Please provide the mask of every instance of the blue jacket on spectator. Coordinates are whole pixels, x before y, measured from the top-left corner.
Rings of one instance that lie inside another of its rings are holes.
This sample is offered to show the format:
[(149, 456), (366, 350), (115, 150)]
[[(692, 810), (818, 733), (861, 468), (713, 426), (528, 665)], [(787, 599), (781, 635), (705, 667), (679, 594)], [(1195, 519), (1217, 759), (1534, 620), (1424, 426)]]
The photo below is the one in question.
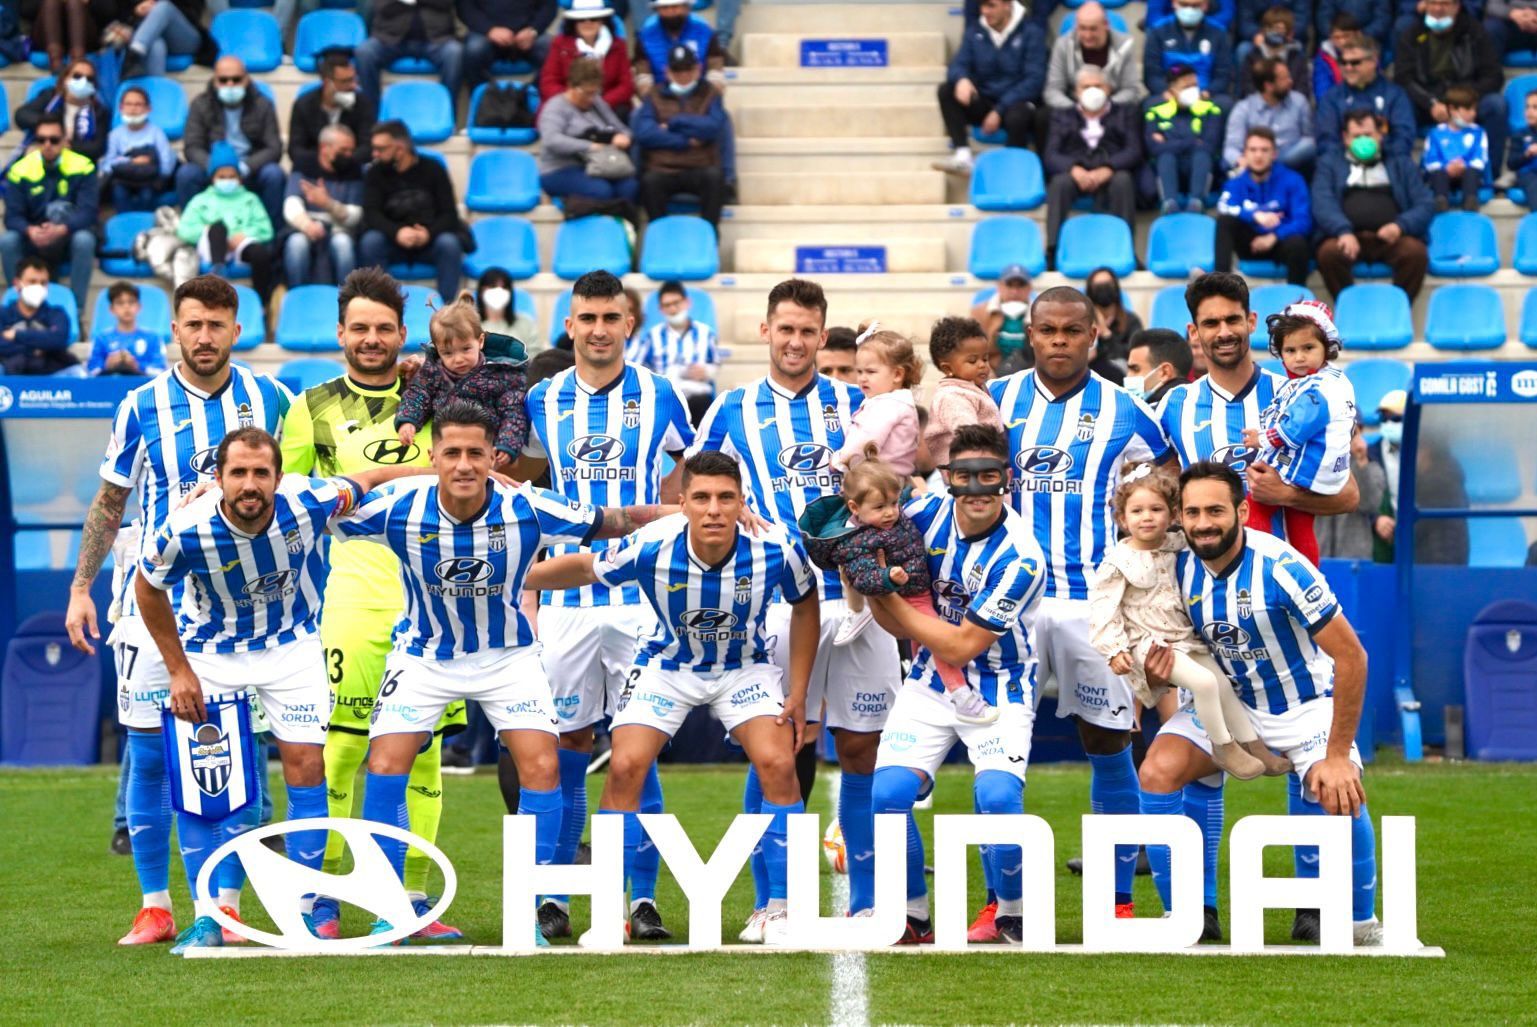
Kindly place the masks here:
[(68, 315), (63, 309), (45, 301), (30, 317), (22, 314), (18, 299), (0, 307), (0, 333), (16, 327), (15, 335), (9, 340), (0, 337), (0, 360), (37, 350), (56, 352), (66, 351), (70, 343), (70, 328)]
[(635, 143), (643, 149), (672, 150), (687, 150), (692, 139), (697, 139), (706, 144), (718, 142), (725, 130), (727, 117), (721, 96), (717, 92), (703, 114), (677, 113), (669, 117), (665, 129), (658, 120), (656, 106), (650, 97), (632, 114), (630, 126)]
[(1537, 156), (1528, 156), (1527, 148), (1537, 146), (1537, 129), (1527, 128), (1511, 137), (1508, 146), (1507, 166), (1510, 171), (1521, 174), (1537, 171)]
[(1315, 123), (1319, 150), (1343, 150), (1344, 117), (1347, 112), (1359, 108), (1371, 109), (1388, 123), (1388, 130), (1383, 139), (1383, 148), (1390, 154), (1409, 154), (1417, 137), (1417, 129), (1413, 105), (1404, 89), (1379, 75), (1366, 87), (1358, 91), (1345, 82), (1325, 92), (1317, 101)]
[[(1316, 12), (1314, 22), (1318, 38), (1325, 39), (1329, 36), (1331, 20), (1339, 13), (1347, 13), (1353, 16), (1361, 23), (1363, 32), (1374, 39), (1385, 48), (1391, 41), (1394, 10), (1392, 0), (1317, 0)], [(1299, 19), (1299, 30), (1305, 22)]]
[(1462, 159), (1470, 167), (1482, 170), (1489, 166), (1488, 137), (1483, 128), (1475, 124), (1466, 128), (1458, 128), (1449, 124), (1434, 126), (1428, 135), (1426, 148), (1422, 157), (1422, 166), (1427, 172), (1441, 170), (1453, 160)]
[[(1341, 149), (1321, 154), (1313, 177), (1312, 190), (1312, 214), (1319, 233), (1325, 238), (1333, 238), (1355, 231), (1343, 210), (1342, 203), (1352, 164)], [(1406, 234), (1424, 240), (1435, 211), (1434, 197), (1420, 172), (1409, 155), (1388, 153), (1383, 158), (1394, 199), (1400, 212), (1395, 220)]]
[[(1311, 233), (1313, 225), (1308, 184), (1301, 174), (1279, 163), (1275, 163), (1263, 182), (1255, 180), (1250, 172), (1245, 171), (1227, 180), (1218, 201), (1218, 213), (1236, 217), (1261, 233), (1271, 231), (1279, 239)], [(1261, 229), (1254, 223), (1254, 215), (1259, 212), (1274, 212), (1283, 214), (1282, 222), (1272, 230)]]
[[(1210, 4), (1202, 24), (1211, 23), (1225, 31), (1231, 28), (1237, 19), (1237, 0), (1218, 0), (1215, 4)], [(1173, 19), (1173, 0), (1148, 0), (1145, 15), (1145, 25), (1152, 26), (1166, 19)], [(1304, 19), (1298, 23), (1305, 26)]]
[(1186, 64), (1195, 70), (1200, 87), (1221, 105), (1231, 100), (1234, 89), (1233, 47), (1224, 30), (1205, 22), (1189, 34), (1172, 18), (1148, 28), (1144, 58), (1144, 82), (1151, 97), (1167, 91), (1167, 69), (1176, 64)]
[(675, 37), (669, 35), (656, 16), (652, 15), (644, 22), (637, 35), (637, 54), (647, 62), (650, 72), (658, 83), (668, 81), (667, 71), (668, 53), (675, 45), (683, 45), (693, 51), (703, 69), (706, 64), (714, 37), (714, 30), (709, 24), (696, 16), (690, 14), (681, 32)]
[(22, 233), (30, 226), (57, 219), (49, 216), (49, 207), (62, 200), (71, 206), (64, 222), (71, 232), (95, 229), (99, 211), (99, 185), (94, 162), (73, 150), (65, 149), (51, 167), (44, 162), (40, 151), (32, 151), (13, 164), (6, 174), (4, 196), (5, 210), (4, 223), (7, 230)]
[(1023, 16), (1004, 39), (1002, 46), (995, 46), (984, 23), (980, 22), (965, 29), (960, 47), (949, 65), (947, 78), (952, 84), (963, 78), (969, 79), (981, 94), (999, 111), (1019, 102), (1039, 102), (1043, 94), (1049, 57), (1044, 33), (1040, 24)]

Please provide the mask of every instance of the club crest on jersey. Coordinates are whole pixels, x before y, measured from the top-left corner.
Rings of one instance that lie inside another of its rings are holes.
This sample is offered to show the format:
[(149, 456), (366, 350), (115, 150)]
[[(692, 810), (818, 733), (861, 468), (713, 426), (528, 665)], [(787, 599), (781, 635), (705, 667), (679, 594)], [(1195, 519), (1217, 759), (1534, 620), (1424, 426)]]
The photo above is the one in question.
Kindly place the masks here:
[(841, 429), (841, 422), (838, 411), (837, 406), (829, 403), (824, 405), (823, 410), (824, 424), (826, 429), (830, 434), (839, 432)]
[(1251, 592), (1247, 589), (1239, 589), (1236, 594), (1237, 611), (1240, 618), (1247, 619), (1252, 617), (1253, 610)]
[(303, 542), (301, 534), (298, 529), (292, 529), (285, 533), (284, 540), (287, 551), (293, 555), (297, 555), (302, 552), (303, 546)]
[(1078, 420), (1075, 436), (1079, 441), (1088, 442), (1092, 440), (1096, 424), (1096, 420), (1093, 414), (1083, 413)]
[(747, 604), (751, 598), (753, 583), (751, 578), (747, 576), (742, 576), (737, 579), (735, 583), (734, 602), (740, 605)]
[(506, 545), (505, 526), (497, 524), (488, 527), (488, 547), (489, 551), (498, 553), (506, 551)]
[(253, 409), (248, 402), (242, 402), (237, 409), (237, 419), (241, 427), (249, 427), (254, 426), (255, 420)]
[(627, 429), (635, 429), (640, 426), (642, 413), (640, 403), (634, 399), (625, 400), (622, 410), (622, 424)]
[(190, 751), (192, 773), (200, 791), (211, 798), (224, 793), (229, 784), (233, 767), (233, 757), (229, 736), (212, 723), (206, 723), (197, 727), (188, 743)]

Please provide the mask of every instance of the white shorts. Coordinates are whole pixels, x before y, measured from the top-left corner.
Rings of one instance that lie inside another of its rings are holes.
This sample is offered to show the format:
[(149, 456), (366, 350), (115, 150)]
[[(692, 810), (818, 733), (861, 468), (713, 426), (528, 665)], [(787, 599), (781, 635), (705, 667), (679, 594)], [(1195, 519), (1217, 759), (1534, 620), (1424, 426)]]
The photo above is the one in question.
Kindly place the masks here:
[(988, 770), (1004, 771), (1024, 781), (1031, 744), (1035, 710), (1028, 703), (1003, 703), (998, 720), (988, 726), (963, 723), (956, 718), (953, 705), (944, 695), (917, 683), (907, 683), (899, 690), (879, 743), (875, 767), (903, 767), (921, 771), (932, 781), (956, 740), (964, 743), (976, 774)]
[(255, 696), (266, 722), (261, 725), (253, 716), (253, 731), (270, 731), (279, 741), (322, 745), (325, 741), (334, 701), (328, 677), (323, 647), (318, 636), (311, 636), (263, 650), (230, 654), (187, 652), (188, 663), (199, 678), (206, 696), (246, 690)]
[(522, 647), (493, 649), (440, 661), (392, 650), (386, 661), (383, 681), (372, 713), (370, 737), (400, 733), (431, 733), (448, 705), (460, 700), (475, 699), (496, 731), (533, 730), (556, 735), (559, 730), (550, 689), (541, 660), (539, 644)]
[[(1303, 782), (1305, 797), (1310, 801), (1318, 801), (1307, 781), (1308, 770), (1326, 756), (1333, 715), (1333, 697), (1321, 697), (1301, 704), (1281, 714), (1257, 711), (1245, 705), (1245, 710), (1260, 740), (1270, 748), (1289, 758)], [(1160, 730), (1159, 734), (1168, 733), (1184, 738), (1210, 756), (1213, 746), (1192, 705), (1183, 705)], [(1358, 769), (1364, 767), (1358, 750), (1353, 741), (1348, 755)]]
[[(808, 721), (825, 723), (827, 727), (868, 733), (881, 732), (902, 677), (896, 640), (873, 621), (852, 643), (838, 648), (832, 641), (849, 610), (843, 599), (819, 603), (821, 631), (818, 648), (809, 683), (806, 708)], [(788, 675), (789, 669), (789, 630), (791, 605), (782, 602), (769, 605), (765, 630), (775, 663)]]
[(162, 725), (162, 707), (170, 692), (170, 678), (158, 648), (139, 616), (123, 616), (117, 621), (109, 638), (114, 654), (117, 678), (117, 706), (119, 722), (128, 729), (159, 730)]
[(1040, 600), (1036, 610), (1032, 636), (1036, 645), (1039, 664), (1039, 682), (1054, 676), (1057, 686), (1057, 717), (1063, 718), (1075, 716), (1087, 723), (1110, 730), (1129, 731), (1134, 727), (1134, 695), (1129, 682), (1111, 671), (1104, 656), (1090, 645), (1089, 601), (1047, 597)]
[(543, 651), (543, 664), (550, 683), (561, 732), (569, 732), (591, 726), (613, 710), (635, 656), (637, 640), (650, 634), (658, 619), (649, 604), (586, 607), (540, 607), (538, 614), (538, 634)]
[(692, 708), (709, 705), (728, 733), (750, 719), (761, 716), (778, 716), (783, 710), (782, 672), (775, 665), (752, 665), (711, 677), (688, 671), (636, 666), (629, 673), (611, 724), (611, 730), (624, 726), (637, 725), (653, 728), (671, 737), (678, 730)]

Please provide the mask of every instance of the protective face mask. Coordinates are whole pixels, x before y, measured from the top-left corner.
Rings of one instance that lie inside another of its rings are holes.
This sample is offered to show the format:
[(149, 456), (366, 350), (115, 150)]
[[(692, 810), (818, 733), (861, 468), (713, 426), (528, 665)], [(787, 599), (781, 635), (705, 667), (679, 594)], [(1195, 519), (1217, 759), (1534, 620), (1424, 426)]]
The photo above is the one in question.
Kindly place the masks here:
[(1083, 109), (1092, 113), (1097, 113), (1105, 107), (1108, 101), (1107, 91), (1097, 86), (1090, 86), (1082, 90), (1080, 94), (1080, 103)]
[(1123, 381), (1123, 388), (1134, 397), (1140, 398), (1144, 398), (1146, 394), (1145, 380), (1145, 376), (1135, 376), (1127, 375)]
[(227, 106), (236, 106), (242, 104), (245, 97), (245, 88), (242, 84), (232, 86), (220, 86), (217, 90), (217, 96), (221, 103)]
[(481, 291), (481, 300), (488, 311), (505, 311), (511, 303), (512, 295), (510, 290), (500, 287), (491, 287)]
[(29, 284), (19, 289), (19, 296), (23, 304), (34, 309), (38, 308), (46, 302), (48, 295), (48, 286), (44, 284)]
[(1461, 129), (1465, 129), (1470, 127), (1476, 122), (1459, 117), (1453, 117), (1451, 120), (1454, 127)]
[(697, 88), (698, 80), (687, 84), (681, 84), (675, 81), (669, 81), (668, 86), (670, 91), (673, 95), (681, 97), (689, 95)]
[(1000, 304), (1000, 310), (1006, 319), (1013, 320), (1023, 317), (1027, 311), (1028, 307), (1027, 303), (1023, 301), (1008, 301)]
[(1351, 154), (1359, 161), (1366, 164), (1374, 163), (1380, 155), (1380, 145), (1376, 139), (1368, 136), (1357, 136), (1351, 140), (1349, 147)]
[(214, 188), (220, 193), (226, 195), (231, 194), (241, 187), (240, 179), (216, 179), (213, 183)]
[(1108, 307), (1113, 305), (1118, 297), (1118, 290), (1114, 284), (1102, 281), (1089, 286), (1086, 292), (1092, 303), (1100, 307)]
[(668, 325), (675, 330), (683, 330), (690, 322), (690, 316), (688, 311), (681, 311), (674, 314), (665, 315), (665, 319)]
[(1199, 86), (1189, 86), (1179, 91), (1176, 96), (1177, 102), (1181, 108), (1192, 109), (1201, 100), (1201, 95)]
[(139, 128), (148, 122), (148, 114), (140, 114), (126, 115), (122, 116), (122, 123), (131, 128)]
[(1265, 32), (1263, 38), (1266, 45), (1272, 48), (1279, 48), (1285, 45), (1287, 41), (1285, 33), (1277, 31)]
[(66, 89), (71, 98), (78, 100), (86, 100), (95, 95), (96, 89), (94, 82), (85, 78), (71, 77), (66, 84)]
[(1204, 19), (1204, 10), (1198, 7), (1184, 6), (1175, 7), (1175, 15), (1178, 22), (1182, 27), (1191, 28), (1199, 26)]
[(1450, 30), (1454, 22), (1454, 17), (1434, 17), (1427, 13), (1424, 17), (1424, 23), (1427, 29), (1433, 32), (1442, 32)]
[(674, 34), (682, 30), (687, 23), (688, 15), (660, 17), (658, 19), (661, 26), (670, 34)]
[(337, 107), (343, 110), (349, 110), (353, 108), (358, 94), (354, 91), (341, 91), (333, 94), (333, 99)]
[(1384, 421), (1380, 426), (1380, 431), (1382, 438), (1386, 443), (1397, 446), (1401, 444), (1403, 425), (1401, 421)]

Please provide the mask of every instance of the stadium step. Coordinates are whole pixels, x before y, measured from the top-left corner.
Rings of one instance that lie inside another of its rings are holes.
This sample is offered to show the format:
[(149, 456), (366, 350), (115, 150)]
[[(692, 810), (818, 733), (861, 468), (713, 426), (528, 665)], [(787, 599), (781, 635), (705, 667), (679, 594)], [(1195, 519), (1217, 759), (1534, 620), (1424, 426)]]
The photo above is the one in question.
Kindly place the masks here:
[(822, 44), (846, 40), (865, 40), (884, 43), (888, 66), (926, 66), (943, 65), (948, 59), (946, 34), (938, 31), (915, 32), (872, 31), (872, 18), (864, 28), (831, 38), (826, 30), (808, 33), (746, 33), (741, 40), (741, 64), (750, 67), (800, 68), (804, 62), (803, 42), (814, 41)]
[(961, 26), (960, 5), (947, 2), (894, 2), (890, 0), (872, 0), (866, 3), (770, 2), (754, 0), (743, 5), (737, 24), (737, 34), (783, 32), (787, 26), (798, 29), (812, 24), (823, 37), (840, 36), (868, 36), (875, 25), (885, 31), (904, 32), (937, 32), (958, 37)]
[(736, 108), (734, 115), (739, 138), (808, 136), (837, 137), (926, 136), (940, 132), (941, 124), (937, 104), (933, 102), (911, 102), (813, 107), (791, 107), (763, 104), (745, 104)]
[(945, 202), (946, 186), (944, 173), (929, 170), (917, 171), (864, 171), (851, 175), (830, 175), (825, 172), (744, 172), (739, 175), (739, 193), (741, 202), (760, 205), (789, 204), (827, 205), (865, 203), (914, 204), (936, 204)]
[[(733, 265), (738, 273), (758, 272), (792, 274), (797, 270), (797, 250), (801, 247), (834, 247), (851, 245), (848, 239), (828, 239), (821, 233), (814, 231), (798, 240), (762, 239), (744, 239), (737, 241), (733, 249)], [(941, 272), (945, 270), (946, 248), (942, 239), (887, 239), (882, 242), (888, 272)]]

